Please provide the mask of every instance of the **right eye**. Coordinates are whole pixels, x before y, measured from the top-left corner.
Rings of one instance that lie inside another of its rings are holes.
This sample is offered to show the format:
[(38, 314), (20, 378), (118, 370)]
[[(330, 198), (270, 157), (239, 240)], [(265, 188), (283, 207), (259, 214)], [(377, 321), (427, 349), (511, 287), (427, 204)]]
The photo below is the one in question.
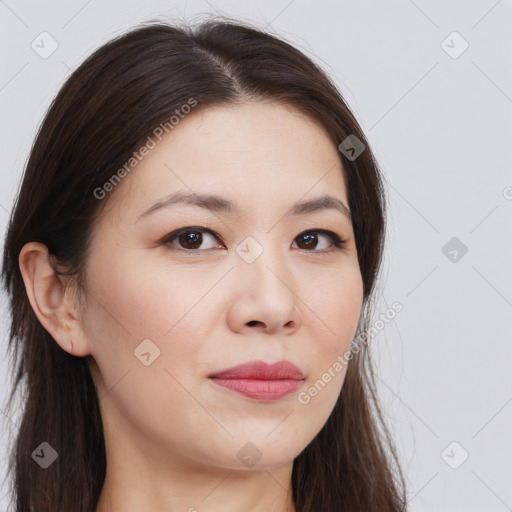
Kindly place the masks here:
[(219, 246), (213, 246), (201, 249), (198, 248), (204, 243), (204, 236), (205, 234), (214, 238), (219, 238), (214, 232), (209, 229), (200, 227), (187, 227), (175, 231), (166, 236), (163, 243), (171, 246), (171, 250), (176, 249), (176, 245), (173, 240), (176, 240), (180, 246), (176, 250), (192, 252), (201, 252), (209, 250)]

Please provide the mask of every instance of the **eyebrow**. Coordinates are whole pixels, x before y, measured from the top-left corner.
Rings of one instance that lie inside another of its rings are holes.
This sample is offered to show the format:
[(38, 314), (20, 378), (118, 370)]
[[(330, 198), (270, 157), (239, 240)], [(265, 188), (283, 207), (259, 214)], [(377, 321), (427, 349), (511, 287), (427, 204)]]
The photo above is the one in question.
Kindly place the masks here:
[[(242, 216), (242, 210), (240, 206), (220, 196), (214, 194), (188, 193), (178, 191), (164, 198), (149, 208), (136, 219), (135, 223), (148, 216), (158, 210), (171, 207), (177, 205), (190, 205), (207, 209), (216, 212), (222, 212), (238, 216)], [(300, 201), (295, 204), (285, 213), (284, 217), (302, 215), (311, 213), (327, 209), (338, 211), (344, 215), (349, 219), (351, 219), (350, 211), (342, 201), (329, 195), (319, 197), (309, 200)]]

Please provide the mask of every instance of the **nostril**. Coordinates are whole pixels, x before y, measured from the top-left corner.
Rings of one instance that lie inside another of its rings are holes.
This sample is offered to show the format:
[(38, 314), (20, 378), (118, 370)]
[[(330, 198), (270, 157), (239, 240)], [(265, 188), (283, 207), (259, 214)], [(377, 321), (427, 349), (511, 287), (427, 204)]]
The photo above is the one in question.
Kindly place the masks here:
[(258, 321), (252, 321), (248, 322), (248, 325), (251, 326), (258, 324)]

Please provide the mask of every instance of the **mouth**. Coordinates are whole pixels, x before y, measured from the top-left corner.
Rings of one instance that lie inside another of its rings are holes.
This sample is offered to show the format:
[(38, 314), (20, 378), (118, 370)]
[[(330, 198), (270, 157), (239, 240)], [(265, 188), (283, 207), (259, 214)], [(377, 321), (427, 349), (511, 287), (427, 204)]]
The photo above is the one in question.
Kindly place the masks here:
[(270, 365), (262, 361), (254, 361), (235, 366), (210, 375), (209, 378), (242, 379), (273, 380), (281, 379), (303, 380), (305, 377), (301, 369), (289, 361), (283, 360)]
[(225, 389), (245, 396), (254, 399), (264, 401), (274, 401), (285, 397), (295, 392), (301, 386), (305, 379), (304, 374), (300, 368), (288, 361), (283, 360), (270, 365), (262, 361), (255, 361), (236, 366), (222, 371), (209, 376), (209, 378), (215, 386), (219, 386)]
[(238, 378), (223, 378), (209, 377), (214, 385), (219, 386), (230, 391), (240, 394), (252, 399), (267, 401), (274, 401), (285, 397), (295, 392), (303, 383), (305, 379), (273, 379), (269, 380)]

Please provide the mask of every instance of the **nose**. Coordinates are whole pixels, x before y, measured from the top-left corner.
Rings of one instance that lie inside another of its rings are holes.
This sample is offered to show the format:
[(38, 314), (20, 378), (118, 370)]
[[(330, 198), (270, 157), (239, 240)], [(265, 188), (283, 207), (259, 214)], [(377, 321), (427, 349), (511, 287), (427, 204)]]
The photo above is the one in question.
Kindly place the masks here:
[(296, 291), (299, 275), (294, 276), (291, 270), (283, 264), (278, 264), (277, 258), (272, 258), (267, 250), (251, 264), (241, 260), (237, 262), (237, 267), (232, 277), (236, 284), (233, 289), (231, 306), (228, 315), (228, 322), (232, 330), (239, 333), (249, 333), (257, 331), (269, 334), (277, 334), (288, 335), (296, 331), (301, 326), (302, 316), (297, 303), (299, 299)]

